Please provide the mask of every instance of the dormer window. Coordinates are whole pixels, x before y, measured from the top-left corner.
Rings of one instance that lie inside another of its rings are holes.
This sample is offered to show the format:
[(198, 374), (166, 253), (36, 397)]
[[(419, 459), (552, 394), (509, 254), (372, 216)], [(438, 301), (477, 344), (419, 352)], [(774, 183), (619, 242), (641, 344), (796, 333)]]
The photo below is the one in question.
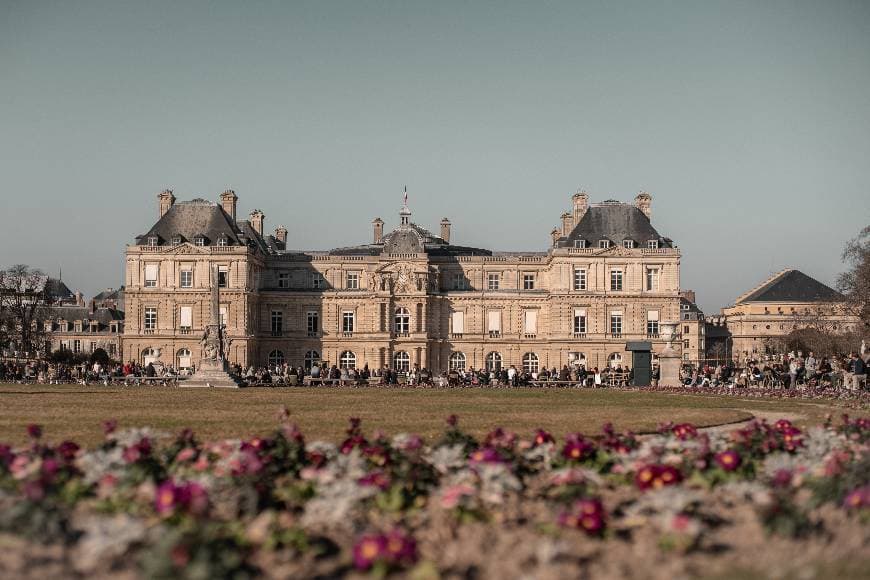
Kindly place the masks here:
[(659, 241), (657, 240), (649, 240), (647, 243), (647, 247), (650, 249), (658, 249), (659, 247)]
[(204, 236), (195, 236), (194, 241), (195, 245), (200, 247), (205, 246), (205, 240)]
[(179, 245), (182, 243), (182, 239), (180, 235), (175, 235), (177, 236), (173, 236), (172, 240), (172, 244), (175, 245)]
[(574, 243), (574, 247), (577, 248), (586, 248), (587, 246), (587, 242), (584, 238), (580, 240), (575, 240)]
[(227, 236), (221, 236), (218, 240), (217, 246), (221, 247), (225, 247), (228, 245), (228, 241), (226, 237)]
[(602, 249), (606, 249), (610, 247), (610, 241), (605, 239), (606, 240), (599, 240), (599, 248)]
[(633, 249), (634, 247), (634, 241), (629, 239), (625, 239), (627, 240), (623, 240), (623, 247), (627, 249)]
[(158, 244), (158, 238), (155, 236), (149, 236), (147, 239), (147, 245), (151, 247), (156, 247)]

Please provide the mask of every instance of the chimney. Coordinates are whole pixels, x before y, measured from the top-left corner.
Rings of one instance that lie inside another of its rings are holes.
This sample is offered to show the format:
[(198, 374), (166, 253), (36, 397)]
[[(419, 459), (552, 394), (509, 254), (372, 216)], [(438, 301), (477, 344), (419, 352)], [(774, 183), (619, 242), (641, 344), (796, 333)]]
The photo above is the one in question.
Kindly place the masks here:
[(373, 229), (373, 243), (378, 244), (382, 243), (383, 239), (383, 225), (384, 223), (382, 219), (377, 217), (372, 221)]
[(681, 292), (681, 294), (684, 298), (690, 302), (695, 303), (696, 303), (696, 294), (694, 290), (685, 290)]
[(158, 194), (159, 206), (159, 216), (162, 218), (169, 210), (174, 204), (176, 200), (173, 194), (172, 190), (167, 189)]
[(221, 205), (224, 211), (235, 221), (236, 217), (237, 202), (238, 198), (233, 190), (228, 189), (220, 195)]
[(261, 210), (255, 209), (249, 214), (250, 222), (254, 230), (261, 236), (263, 235), (263, 231), (264, 219), (265, 215)]
[(451, 227), (451, 223), (446, 217), (441, 220), (440, 224), (441, 228), (441, 234), (440, 236), (445, 242), (450, 243)]
[(562, 227), (562, 236), (567, 237), (570, 233), (574, 226), (571, 213), (566, 212), (561, 215)]
[(635, 197), (635, 206), (649, 218), (651, 218), (651, 202), (652, 198), (651, 195), (644, 191), (642, 191)]
[(275, 238), (283, 244), (286, 244), (287, 235), (288, 231), (283, 225), (279, 225), (275, 231)]
[(577, 225), (587, 212), (589, 204), (588, 195), (585, 191), (581, 189), (576, 192), (572, 197), (573, 207), (573, 221), (574, 225)]
[(559, 229), (558, 228), (554, 228), (551, 232), (552, 245), (555, 247), (557, 240), (561, 237), (561, 233)]

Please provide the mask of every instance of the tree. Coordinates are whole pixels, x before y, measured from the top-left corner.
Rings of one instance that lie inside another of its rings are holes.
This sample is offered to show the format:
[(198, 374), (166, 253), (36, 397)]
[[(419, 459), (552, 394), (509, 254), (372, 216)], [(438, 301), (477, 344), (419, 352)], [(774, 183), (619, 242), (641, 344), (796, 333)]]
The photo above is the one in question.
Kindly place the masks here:
[(847, 297), (850, 310), (859, 317), (863, 323), (865, 333), (870, 327), (870, 226), (866, 226), (857, 237), (847, 243), (842, 254), (843, 261), (848, 264), (850, 269), (840, 275), (838, 279), (838, 289)]
[(34, 355), (42, 348), (45, 332), (44, 320), (47, 300), (46, 285), (48, 278), (39, 269), (32, 269), (26, 265), (18, 264), (0, 272), (0, 327), (3, 333), (0, 337), (0, 342), (18, 352)]

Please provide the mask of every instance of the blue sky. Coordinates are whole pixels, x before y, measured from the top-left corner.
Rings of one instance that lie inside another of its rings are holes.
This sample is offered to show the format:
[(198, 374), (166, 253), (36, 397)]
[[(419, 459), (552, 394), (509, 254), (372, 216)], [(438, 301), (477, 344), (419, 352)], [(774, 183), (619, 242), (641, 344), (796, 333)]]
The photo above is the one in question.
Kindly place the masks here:
[(711, 314), (774, 271), (793, 266), (831, 285), (842, 268), (839, 255), (845, 242), (870, 221), (870, 3), (864, 2), (279, 2), (45, 2), (0, 0), (0, 174), (3, 178), (0, 266), (24, 262), (54, 273), (62, 266), (66, 283), (89, 294), (122, 281), (124, 245), (149, 228), (157, 214), (156, 193), (169, 186), (179, 199), (216, 198), (226, 188), (236, 189), (242, 214), (262, 208), (268, 230), (284, 223), (294, 248), (319, 249), (367, 241), (375, 215), (394, 227), (406, 183), (415, 221), (435, 231), (442, 216), (451, 218), (455, 242), (501, 250), (542, 250), (576, 188), (585, 187), (592, 200), (631, 200), (640, 189), (653, 194), (653, 224), (682, 248), (682, 286), (696, 289), (701, 307)]

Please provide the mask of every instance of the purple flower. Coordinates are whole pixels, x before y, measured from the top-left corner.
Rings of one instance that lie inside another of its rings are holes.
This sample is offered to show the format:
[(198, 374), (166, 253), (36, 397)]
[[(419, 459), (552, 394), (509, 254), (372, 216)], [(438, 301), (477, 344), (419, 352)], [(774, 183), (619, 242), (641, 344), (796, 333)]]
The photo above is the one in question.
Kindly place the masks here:
[(417, 545), (415, 539), (400, 529), (395, 529), (386, 535), (386, 551), (391, 564), (412, 565), (417, 561)]
[(391, 484), (390, 476), (380, 471), (373, 471), (360, 478), (357, 482), (360, 486), (367, 487), (376, 487), (383, 491), (389, 488)]
[(588, 458), (594, 454), (595, 450), (594, 444), (579, 434), (571, 434), (566, 437), (566, 441), (562, 451), (562, 456), (569, 461), (582, 461)]
[(502, 463), (503, 459), (496, 449), (488, 447), (482, 448), (472, 452), (469, 457), (469, 461), (472, 465), (490, 463)]

